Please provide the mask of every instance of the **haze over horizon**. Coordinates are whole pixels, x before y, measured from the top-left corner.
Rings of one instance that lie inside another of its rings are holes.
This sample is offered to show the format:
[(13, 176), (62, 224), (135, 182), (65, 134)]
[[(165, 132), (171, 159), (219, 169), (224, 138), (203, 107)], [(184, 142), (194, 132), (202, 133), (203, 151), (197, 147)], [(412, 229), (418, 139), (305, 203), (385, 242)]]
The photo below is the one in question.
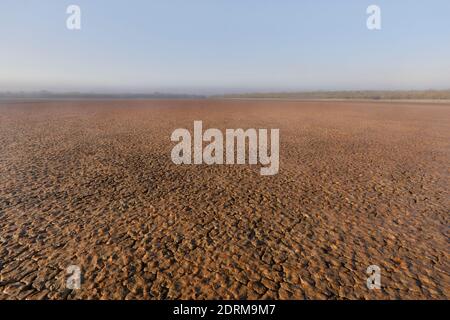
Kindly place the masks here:
[[(0, 91), (32, 91), (47, 90), (57, 92), (145, 93), (158, 92), (205, 94), (282, 91), (349, 90), (393, 90), (450, 89), (450, 19), (450, 2), (444, 0), (420, 1), (371, 1), (350, 0), (343, 3), (323, 0), (310, 2), (288, 1), (205, 1), (136, 1), (131, 5), (124, 1), (45, 1), (5, 0), (0, 5), (0, 35), (2, 39), (0, 54)], [(372, 4), (380, 5), (382, 14), (382, 30), (372, 32), (366, 28), (366, 7)], [(72, 31), (66, 28), (66, 7), (74, 3), (81, 7), (82, 30)]]

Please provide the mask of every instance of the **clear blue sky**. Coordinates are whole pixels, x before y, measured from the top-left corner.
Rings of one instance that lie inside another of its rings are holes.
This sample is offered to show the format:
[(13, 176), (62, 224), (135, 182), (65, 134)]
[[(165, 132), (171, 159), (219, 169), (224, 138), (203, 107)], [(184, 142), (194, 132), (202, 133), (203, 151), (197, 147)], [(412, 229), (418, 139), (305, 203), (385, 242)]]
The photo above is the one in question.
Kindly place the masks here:
[[(247, 91), (373, 89), (407, 89), (450, 88), (450, 0), (444, 0), (263, 0), (134, 0), (130, 1), (98, 0), (0, 0), (0, 90), (68, 90), (114, 92), (143, 92), (162, 91), (207, 93), (214, 92)], [(66, 7), (71, 4), (78, 4), (82, 11), (82, 28), (79, 32), (66, 30)], [(366, 7), (371, 4), (380, 5), (382, 12), (382, 31), (369, 31), (366, 27)]]

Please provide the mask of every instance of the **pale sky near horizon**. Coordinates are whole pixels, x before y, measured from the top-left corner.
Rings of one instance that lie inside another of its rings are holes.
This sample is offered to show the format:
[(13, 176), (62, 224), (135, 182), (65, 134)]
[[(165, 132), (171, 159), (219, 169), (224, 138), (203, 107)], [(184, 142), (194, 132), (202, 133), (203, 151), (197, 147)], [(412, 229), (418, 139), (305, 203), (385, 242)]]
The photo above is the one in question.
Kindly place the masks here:
[[(352, 90), (375, 89), (450, 89), (450, 0), (346, 0), (342, 1), (330, 0), (150, 0), (146, 1), (82, 0), (0, 0), (0, 91), (38, 90), (116, 92), (153, 92), (220, 93), (254, 91)], [(366, 8), (373, 3), (381, 7), (382, 30), (371, 31), (366, 28)], [(66, 7), (74, 3), (81, 7), (81, 31), (71, 31), (66, 28)]]

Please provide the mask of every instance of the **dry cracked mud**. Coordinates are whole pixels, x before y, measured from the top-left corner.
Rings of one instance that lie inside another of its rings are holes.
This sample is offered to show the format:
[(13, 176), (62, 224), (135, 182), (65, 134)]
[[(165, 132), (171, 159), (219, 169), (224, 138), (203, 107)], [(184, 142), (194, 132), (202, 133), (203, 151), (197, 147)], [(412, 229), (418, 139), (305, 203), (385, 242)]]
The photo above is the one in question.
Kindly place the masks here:
[[(208, 100), (135, 101), (70, 101), (0, 102), (0, 299), (359, 299), (448, 299), (450, 295), (449, 258), (449, 210), (450, 106), (446, 104)], [(172, 163), (170, 133), (177, 128), (192, 128), (194, 120), (202, 120), (204, 128), (280, 128), (280, 172), (273, 176), (260, 176), (258, 165), (176, 165)], [(80, 290), (68, 290), (66, 269), (71, 265), (79, 266), (83, 275)], [(378, 265), (381, 270), (381, 290), (369, 290), (366, 285), (368, 265)]]

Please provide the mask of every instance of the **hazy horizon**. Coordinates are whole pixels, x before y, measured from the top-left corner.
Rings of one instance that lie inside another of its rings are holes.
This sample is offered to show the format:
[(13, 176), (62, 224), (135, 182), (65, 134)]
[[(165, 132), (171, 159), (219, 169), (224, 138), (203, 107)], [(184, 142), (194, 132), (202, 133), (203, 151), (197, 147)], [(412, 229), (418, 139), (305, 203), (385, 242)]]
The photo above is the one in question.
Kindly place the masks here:
[[(5, 0), (0, 5), (0, 31), (3, 47), (0, 51), (0, 91), (14, 91), (90, 92), (111, 94), (128, 93), (220, 94), (258, 92), (332, 91), (363, 90), (441, 90), (450, 88), (450, 22), (447, 16), (450, 11), (450, 2), (442, 0), (422, 1), (372, 1), (350, 0), (343, 3), (323, 0), (319, 1), (229, 1), (137, 1), (132, 4), (122, 1), (61, 1)], [(382, 30), (371, 31), (366, 28), (366, 7), (374, 3), (381, 7)], [(74, 3), (81, 7), (81, 30), (67, 30), (66, 25), (66, 7)]]

